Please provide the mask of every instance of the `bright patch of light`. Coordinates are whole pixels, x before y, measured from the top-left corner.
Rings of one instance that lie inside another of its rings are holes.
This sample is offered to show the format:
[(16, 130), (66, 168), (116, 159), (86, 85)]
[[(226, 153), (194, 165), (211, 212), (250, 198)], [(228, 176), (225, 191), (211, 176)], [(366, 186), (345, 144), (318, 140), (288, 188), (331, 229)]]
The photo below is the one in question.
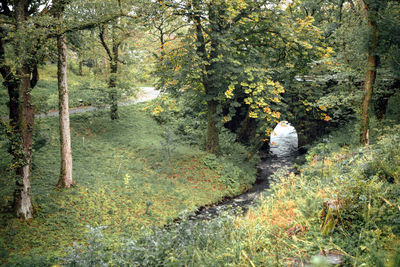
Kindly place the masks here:
[(276, 126), (271, 135), (270, 142), (270, 152), (278, 157), (287, 156), (297, 150), (298, 146), (298, 136), (296, 131), (294, 127), (290, 125), (290, 123), (286, 121), (282, 121)]

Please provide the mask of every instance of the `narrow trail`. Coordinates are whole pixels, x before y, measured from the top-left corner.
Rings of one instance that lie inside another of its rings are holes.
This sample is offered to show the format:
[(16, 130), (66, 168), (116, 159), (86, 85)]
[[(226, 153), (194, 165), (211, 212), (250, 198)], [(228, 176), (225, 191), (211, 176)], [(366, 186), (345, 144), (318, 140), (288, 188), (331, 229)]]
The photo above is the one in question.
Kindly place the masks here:
[[(118, 103), (118, 106), (125, 106), (148, 101), (154, 99), (159, 96), (160, 92), (158, 91), (153, 87), (140, 87), (141, 92), (139, 94), (137, 98), (133, 99), (129, 99)], [(70, 108), (69, 111), (69, 115), (74, 114), (87, 112), (105, 109), (105, 108), (109, 108), (109, 105), (99, 106), (101, 107), (93, 106), (86, 106)], [(50, 112), (37, 114), (36, 113), (35, 118), (39, 118), (56, 116), (60, 115), (58, 110), (51, 110)]]

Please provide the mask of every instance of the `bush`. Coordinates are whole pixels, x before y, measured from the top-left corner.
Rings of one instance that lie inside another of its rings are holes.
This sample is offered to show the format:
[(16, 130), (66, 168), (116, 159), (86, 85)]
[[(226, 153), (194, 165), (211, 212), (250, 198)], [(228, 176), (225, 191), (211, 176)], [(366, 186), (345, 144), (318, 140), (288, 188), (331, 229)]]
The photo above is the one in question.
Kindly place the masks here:
[(240, 254), (240, 248), (230, 249), (231, 234), (242, 235), (242, 231), (237, 231), (233, 220), (234, 212), (225, 213), (218, 219), (211, 221), (190, 221), (184, 216), (181, 222), (162, 228), (143, 228), (141, 237), (125, 240), (123, 247), (119, 251), (111, 253), (108, 249), (100, 228), (92, 228), (89, 235), (87, 248), (75, 247), (71, 249), (68, 257), (63, 260), (64, 264), (71, 266), (189, 266), (221, 266), (228, 262), (233, 262)]

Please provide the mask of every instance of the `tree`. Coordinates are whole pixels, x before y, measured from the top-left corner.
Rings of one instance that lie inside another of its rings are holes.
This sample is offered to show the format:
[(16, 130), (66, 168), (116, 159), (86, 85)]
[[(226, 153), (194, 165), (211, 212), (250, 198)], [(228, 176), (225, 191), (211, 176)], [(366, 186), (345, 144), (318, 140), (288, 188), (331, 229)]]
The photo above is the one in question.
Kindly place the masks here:
[[(119, 118), (118, 111), (118, 105), (119, 95), (117, 89), (118, 65), (122, 62), (119, 57), (119, 50), (121, 45), (124, 40), (130, 36), (130, 32), (122, 25), (120, 25), (120, 18), (118, 20), (108, 25), (104, 25), (100, 26), (99, 31), (99, 36), (101, 43), (105, 50), (107, 54), (109, 63), (109, 86), (110, 112), (110, 116), (111, 120), (115, 120)], [(105, 36), (108, 31), (110, 31), (111, 49), (110, 49)]]
[[(57, 70), (59, 101), (59, 118), (60, 140), (60, 149), (61, 159), (60, 176), (57, 185), (59, 187), (69, 188), (72, 184), (76, 184), (72, 176), (72, 159), (71, 142), (70, 129), (69, 112), (68, 93), (67, 70), (67, 51), (65, 34), (61, 34), (57, 36), (57, 41), (58, 61)], [(63, 19), (66, 1), (59, 0), (55, 2), (57, 9), (54, 13), (55, 17), (59, 19), (61, 25), (63, 25)]]
[[(113, 14), (88, 20), (75, 22), (61, 30), (54, 27), (54, 14), (59, 14), (61, 8), (69, 2), (64, 1), (20, 0), (12, 1), (2, 0), (0, 8), (0, 72), (3, 78), (3, 84), (7, 88), (9, 96), (9, 137), (11, 144), (10, 152), (13, 157), (12, 168), (16, 170), (17, 178), (14, 196), (14, 207), (17, 216), (26, 219), (33, 218), (33, 207), (30, 195), (30, 184), (32, 153), (32, 143), (34, 120), (34, 105), (32, 101), (31, 91), (35, 86), (39, 78), (38, 65), (45, 58), (47, 43), (50, 38), (61, 36), (67, 32), (88, 28), (109, 21), (117, 16)], [(64, 49), (62, 44), (63, 40), (59, 39), (60, 51)]]
[[(280, 73), (286, 69), (294, 73), (299, 71), (312, 60), (325, 53), (325, 49), (318, 43), (321, 37), (317, 28), (313, 26), (313, 17), (298, 18), (289, 13), (289, 8), (279, 1), (197, 1), (163, 2), (166, 6), (174, 8), (174, 14), (185, 15), (189, 30), (179, 46), (166, 53), (170, 55), (163, 65), (160, 83), (164, 89), (177, 91), (181, 88), (198, 92), (200, 101), (206, 101), (207, 117), (206, 150), (213, 153), (218, 153), (219, 131), (221, 124), (230, 124), (244, 136), (250, 132), (254, 133), (254, 125), (263, 131), (257, 137), (263, 140), (274, 122), (279, 121), (282, 105), (282, 96), (284, 89)], [(292, 59), (294, 64), (289, 64)]]
[(93, 17), (99, 17), (106, 16), (111, 12), (118, 13), (121, 15), (106, 23), (97, 23), (98, 40), (106, 53), (106, 59), (108, 62), (108, 95), (110, 107), (110, 116), (113, 121), (119, 118), (118, 111), (118, 102), (120, 98), (121, 92), (119, 88), (121, 84), (119, 80), (120, 65), (127, 63), (121, 59), (120, 52), (122, 44), (134, 35), (135, 27), (142, 16), (142, 10), (146, 5), (141, 1), (135, 1), (134, 3), (131, 1), (106, 3), (103, 1), (92, 1), (94, 2), (79, 1), (79, 5), (72, 8), (69, 15), (76, 19), (85, 20)]
[[(37, 47), (41, 45), (42, 40), (35, 30), (31, 23), (35, 17), (32, 15), (38, 15), (40, 1), (19, 0), (10, 2), (6, 1), (2, 1), (0, 12), (3, 18), (0, 28), (0, 71), (9, 94), (9, 120), (11, 143), (11, 153), (13, 157), (13, 162), (12, 166), (16, 171), (19, 178), (16, 182), (17, 187), (14, 194), (14, 205), (17, 216), (27, 219), (33, 218), (33, 207), (30, 195), (30, 179), (33, 129), (34, 123), (34, 112), (31, 94), (31, 91), (36, 84), (39, 78), (37, 69), (40, 58), (40, 51)], [(13, 67), (8, 59), (12, 56), (16, 61)], [(33, 42), (29, 45), (25, 41)], [(7, 58), (8, 53), (12, 55)]]
[(369, 117), (368, 113), (374, 85), (376, 79), (377, 63), (377, 56), (376, 52), (378, 43), (378, 33), (377, 24), (379, 5), (376, 3), (372, 5), (367, 3), (365, 0), (359, 0), (365, 13), (365, 17), (367, 21), (369, 28), (371, 37), (370, 38), (370, 43), (368, 46), (367, 67), (365, 80), (364, 85), (365, 94), (362, 106), (362, 114), (363, 118), (362, 127), (362, 144), (368, 144), (369, 142), (368, 131)]
[(376, 117), (381, 121), (384, 117), (388, 98), (395, 93), (398, 82), (398, 65), (392, 60), (394, 55), (399, 53), (398, 45), (399, 41), (397, 33), (400, 25), (399, 16), (399, 3), (395, 1), (389, 1), (361, 0), (357, 1), (335, 0), (325, 0), (318, 3), (311, 1), (303, 1), (303, 5), (316, 7), (314, 12), (320, 26), (324, 30), (327, 42), (335, 51), (335, 55), (324, 62), (320, 62), (316, 69), (320, 72), (314, 71), (314, 75), (319, 75), (331, 80), (330, 90), (318, 102), (319, 106), (327, 107), (334, 116), (334, 120), (344, 122), (357, 115), (361, 125), (360, 138), (361, 143), (368, 144), (369, 121), (371, 114), (370, 109), (374, 107)]
[[(364, 97), (362, 105), (362, 130), (361, 141), (364, 145), (369, 143), (368, 133), (369, 131), (369, 112), (371, 100), (373, 95), (374, 87), (377, 75), (378, 63), (385, 53), (382, 48), (386, 47), (390, 52), (390, 48), (397, 44), (391, 44), (391, 33), (385, 35), (385, 31), (391, 28), (387, 20), (386, 21), (384, 16), (386, 8), (398, 8), (398, 3), (395, 1), (385, 0), (381, 1), (375, 0), (360, 0), (361, 8), (368, 26), (367, 61), (366, 68), (366, 72), (364, 84)], [(379, 37), (380, 33), (382, 33), (385, 38)], [(398, 50), (398, 43), (397, 48)]]
[(151, 25), (150, 32), (152, 35), (159, 39), (159, 55), (155, 55), (159, 61), (162, 61), (165, 55), (166, 46), (175, 40), (181, 35), (182, 29), (187, 28), (187, 26), (182, 19), (182, 17), (179, 17), (174, 14), (174, 10), (165, 6), (160, 6), (156, 3), (153, 3), (152, 8), (147, 9), (143, 10), (147, 13), (145, 16), (148, 24)]

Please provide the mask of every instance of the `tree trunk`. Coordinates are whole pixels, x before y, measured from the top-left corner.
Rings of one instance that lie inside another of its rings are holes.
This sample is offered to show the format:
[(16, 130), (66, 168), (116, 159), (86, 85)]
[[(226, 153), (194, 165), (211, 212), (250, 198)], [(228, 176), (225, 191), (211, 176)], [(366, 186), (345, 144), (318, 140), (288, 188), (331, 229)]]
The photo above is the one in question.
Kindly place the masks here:
[[(19, 178), (16, 183), (17, 187), (14, 193), (14, 206), (17, 217), (21, 217), (24, 219), (29, 219), (33, 217), (33, 207), (30, 195), (31, 158), (34, 120), (34, 112), (31, 94), (31, 86), (30, 73), (28, 65), (25, 65), (17, 70), (17, 75), (20, 80), (18, 88), (18, 97), (17, 101), (18, 109), (18, 116), (16, 126), (14, 129), (14, 133), (16, 138), (16, 142), (19, 143), (18, 148), (13, 151), (14, 161), (16, 161), (16, 172)], [(10, 109), (10, 117), (12, 115)]]
[(114, 32), (113, 31), (112, 52), (112, 57), (110, 63), (110, 78), (109, 82), (110, 92), (109, 97), (110, 95), (110, 114), (111, 120), (115, 120), (119, 119), (118, 108), (118, 98), (117, 85), (116, 87), (118, 69), (119, 53), (119, 43), (115, 40), (116, 36), (114, 36)]
[(361, 1), (367, 18), (369, 27), (371, 31), (371, 43), (370, 47), (368, 51), (366, 76), (364, 86), (364, 93), (365, 93), (362, 105), (362, 134), (361, 141), (364, 145), (368, 144), (369, 140), (368, 134), (369, 130), (369, 109), (375, 81), (376, 77), (377, 65), (377, 59), (376, 55), (377, 41), (378, 32), (377, 27), (377, 11), (378, 10), (374, 9), (370, 11), (369, 8), (364, 1)]
[(214, 154), (218, 154), (219, 152), (219, 134), (215, 117), (216, 115), (217, 102), (215, 101), (209, 101), (207, 102), (208, 112), (207, 127), (206, 142), (206, 151), (210, 152)]
[(58, 180), (57, 186), (60, 187), (68, 188), (75, 183), (72, 176), (72, 161), (71, 142), (70, 131), (69, 110), (68, 95), (67, 72), (67, 49), (65, 40), (65, 36), (59, 36), (57, 40), (58, 56), (58, 70), (57, 74), (58, 78), (59, 102), (59, 117), (60, 139), (61, 164), (59, 182)]
[(79, 59), (79, 64), (78, 62), (79, 66), (78, 71), (79, 72), (79, 76), (83, 76), (83, 60), (81, 59)]
[(100, 31), (99, 36), (101, 43), (105, 50), (108, 56), (110, 67), (109, 84), (110, 114), (111, 120), (115, 120), (119, 118), (118, 111), (118, 94), (116, 86), (118, 69), (119, 55), (119, 47), (121, 42), (117, 41), (117, 37), (115, 33), (115, 29), (112, 27), (112, 47), (110, 52), (109, 47), (106, 42), (104, 34), (106, 30), (104, 27), (99, 27)]
[(115, 120), (119, 119), (118, 108), (118, 94), (116, 86), (116, 77), (118, 69), (117, 65), (118, 63), (113, 60), (113, 61), (109, 63), (111, 64), (111, 68), (109, 84), (110, 91), (109, 95), (110, 99), (110, 116), (111, 120)]
[[(7, 87), (9, 96), (9, 110), (10, 126), (9, 137), (11, 144), (10, 152), (13, 157), (12, 167), (16, 170), (17, 177), (16, 186), (14, 193), (14, 209), (17, 216), (26, 219), (32, 218), (34, 211), (30, 195), (30, 173), (32, 146), (34, 119), (34, 113), (31, 92), (38, 79), (37, 64), (32, 58), (29, 62), (23, 59), (17, 67), (15, 73), (12, 72), (12, 68), (6, 64), (5, 55), (5, 30), (0, 26), (0, 72), (4, 80), (3, 84)], [(16, 30), (20, 29), (20, 25), (26, 18), (24, 1), (15, 2), (15, 12)], [(14, 46), (16, 54), (21, 54), (23, 46), (17, 42)]]
[[(207, 121), (206, 144), (206, 151), (210, 152), (214, 154), (219, 154), (219, 132), (217, 126), (216, 119), (216, 115), (217, 101), (213, 100), (208, 100), (207, 103), (208, 116)], [(201, 22), (201, 17), (199, 13), (195, 12), (191, 18), (194, 22), (197, 42), (196, 45), (196, 52), (199, 58), (200, 58), (205, 62), (211, 62), (213, 57), (216, 58), (215, 49), (211, 52), (210, 59), (208, 55), (206, 48), (206, 43), (203, 32)], [(201, 70), (202, 74), (201, 75), (202, 82), (206, 94), (209, 99), (213, 97), (214, 90), (211, 86), (211, 80), (209, 76), (212, 69), (212, 63), (206, 65), (202, 63)], [(194, 10), (200, 10), (199, 3), (197, 0), (192, 2)], [(211, 44), (215, 48), (215, 41)]]

